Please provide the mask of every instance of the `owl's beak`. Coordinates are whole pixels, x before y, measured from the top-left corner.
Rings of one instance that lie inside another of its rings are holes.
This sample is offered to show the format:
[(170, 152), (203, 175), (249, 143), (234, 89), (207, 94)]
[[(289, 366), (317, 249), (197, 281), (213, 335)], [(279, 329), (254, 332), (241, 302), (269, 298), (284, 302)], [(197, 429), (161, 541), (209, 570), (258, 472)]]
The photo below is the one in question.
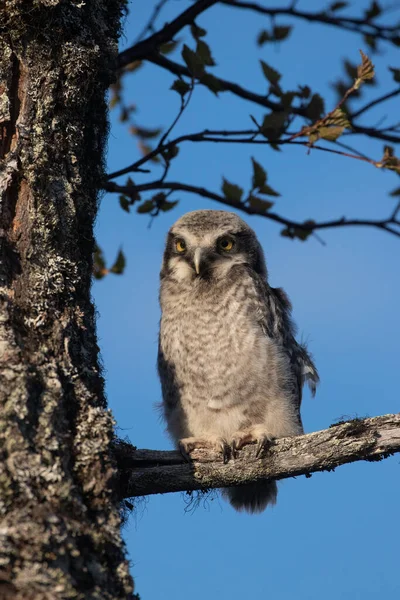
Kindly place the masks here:
[(194, 262), (195, 270), (196, 274), (199, 275), (200, 273), (200, 268), (202, 256), (202, 252), (201, 248), (196, 248), (194, 255), (193, 262)]

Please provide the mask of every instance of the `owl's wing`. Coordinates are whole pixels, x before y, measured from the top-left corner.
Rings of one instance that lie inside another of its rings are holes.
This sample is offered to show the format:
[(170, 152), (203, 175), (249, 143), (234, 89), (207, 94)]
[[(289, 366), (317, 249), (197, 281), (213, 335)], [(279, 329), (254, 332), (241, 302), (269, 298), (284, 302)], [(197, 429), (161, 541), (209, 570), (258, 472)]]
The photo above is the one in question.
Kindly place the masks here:
[(295, 339), (296, 329), (291, 317), (292, 306), (285, 292), (280, 288), (271, 288), (266, 281), (259, 276), (256, 283), (260, 297), (259, 313), (261, 326), (265, 334), (280, 344), (283, 350), (289, 357), (295, 379), (297, 383), (299, 403), (301, 402), (303, 386), (306, 382), (309, 386), (312, 394), (314, 397), (319, 378), (318, 373), (312, 358), (304, 343), (300, 343)]

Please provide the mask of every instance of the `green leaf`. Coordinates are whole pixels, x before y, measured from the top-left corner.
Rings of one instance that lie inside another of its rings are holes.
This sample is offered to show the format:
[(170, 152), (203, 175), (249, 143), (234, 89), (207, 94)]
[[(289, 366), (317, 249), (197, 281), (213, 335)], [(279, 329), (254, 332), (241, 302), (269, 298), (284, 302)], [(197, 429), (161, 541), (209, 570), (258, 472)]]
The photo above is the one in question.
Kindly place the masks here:
[(400, 196), (400, 187), (397, 188), (391, 191), (389, 195), (393, 197), (398, 196)]
[[(332, 86), (336, 91), (340, 99), (344, 98), (343, 97), (346, 93), (349, 87), (349, 86), (348, 82), (347, 82), (342, 79), (339, 79), (333, 83)], [(360, 92), (356, 91), (352, 93), (353, 97), (358, 97)]]
[[(298, 239), (304, 242), (312, 233), (312, 229), (303, 229), (299, 227), (285, 227), (281, 232), (281, 236), (290, 238), (291, 239)], [(304, 225), (311, 225), (311, 226), (315, 224), (315, 222), (311, 220), (304, 222)]]
[(196, 52), (196, 56), (199, 57), (201, 64), (209, 66), (214, 66), (215, 64), (213, 57), (212, 57), (210, 49), (206, 42), (199, 40), (197, 43)]
[(393, 146), (388, 145), (384, 145), (384, 159), (393, 158), (394, 156), (394, 150)]
[[(128, 121), (129, 117), (129, 112), (126, 107), (123, 107), (121, 110), (119, 118), (119, 121), (123, 123), (124, 122)], [(111, 106), (110, 107), (111, 109)]]
[(306, 113), (307, 117), (313, 121), (319, 120), (324, 111), (324, 101), (322, 97), (317, 93), (312, 96), (310, 101), (306, 109)]
[(375, 165), (382, 168), (386, 168), (394, 171), (400, 175), (400, 160), (394, 154), (394, 149), (392, 146), (386, 145), (384, 147), (384, 155), (381, 161)]
[(263, 30), (258, 34), (257, 39), (257, 45), (260, 46), (264, 45), (267, 42), (271, 41), (271, 37), (268, 31), (264, 30)]
[(160, 206), (160, 210), (163, 212), (167, 212), (172, 209), (177, 205), (179, 201), (169, 201), (165, 200)]
[(348, 2), (342, 2), (338, 1), (331, 4), (328, 8), (329, 11), (333, 12), (338, 11), (348, 6)]
[(126, 260), (122, 250), (120, 250), (117, 256), (116, 260), (113, 265), (110, 269), (109, 271), (115, 274), (119, 275), (123, 273), (126, 265)]
[(243, 189), (237, 185), (231, 183), (224, 178), (223, 177), (222, 191), (225, 198), (235, 203), (240, 203), (243, 193)]
[(366, 34), (363, 39), (364, 39), (365, 44), (370, 48), (372, 52), (375, 52), (377, 49), (377, 44), (376, 37), (375, 39), (372, 35)]
[(217, 96), (220, 91), (224, 91), (225, 88), (224, 88), (222, 83), (216, 77), (209, 73), (205, 73), (199, 80), (201, 84), (205, 85), (211, 91)]
[(357, 64), (352, 63), (352, 62), (347, 59), (343, 59), (343, 65), (346, 72), (350, 79), (351, 80), (356, 79), (358, 75), (358, 69)]
[(161, 134), (162, 130), (163, 129), (159, 128), (152, 129), (136, 126), (131, 126), (130, 130), (132, 134), (135, 134), (144, 139), (152, 139), (157, 137)]
[(130, 211), (130, 207), (131, 203), (129, 199), (125, 196), (124, 195), (120, 195), (119, 198), (120, 205), (123, 210), (129, 213)]
[(304, 86), (300, 86), (299, 84), (298, 89), (299, 87), (299, 91), (298, 93), (301, 98), (305, 98), (306, 99), (310, 97), (311, 91), (310, 87), (306, 85)]
[(271, 147), (269, 148), (276, 150), (274, 151), (282, 152), (282, 150), (280, 146), (278, 145), (280, 144), (273, 143), (271, 142), (269, 146)]
[(150, 213), (155, 207), (153, 200), (147, 200), (137, 207), (137, 211), (138, 213), (143, 214)]
[(194, 22), (191, 25), (191, 33), (194, 39), (197, 41), (200, 37), (204, 37), (207, 33), (208, 32), (204, 29), (200, 27)]
[[(144, 142), (142, 138), (139, 138), (139, 142), (138, 144), (139, 148), (143, 155), (143, 156), (147, 156), (149, 154), (153, 151), (153, 148), (149, 145)], [(160, 162), (160, 157), (157, 155), (155, 155), (150, 158), (151, 162), (158, 163)]]
[(379, 3), (374, 0), (371, 3), (370, 7), (365, 11), (365, 18), (366, 20), (370, 20), (380, 15), (382, 11), (382, 9), (379, 4)]
[(280, 233), (282, 237), (287, 237), (291, 239), (294, 239), (295, 235), (293, 233), (293, 229), (290, 229), (289, 227), (285, 227), (287, 228), (282, 229)]
[(192, 50), (185, 44), (182, 51), (182, 57), (188, 68), (192, 76), (197, 77), (201, 77), (204, 73), (204, 63), (199, 55)]
[(171, 89), (178, 92), (181, 96), (182, 98), (190, 89), (190, 85), (183, 80), (182, 79), (178, 79), (173, 82), (173, 83), (170, 89)]
[(271, 32), (265, 30), (261, 30), (257, 37), (257, 45), (261, 46), (268, 42), (281, 41), (285, 39), (290, 35), (293, 26), (274, 26)]
[(342, 134), (345, 128), (342, 126), (322, 126), (310, 133), (309, 138), (309, 142), (313, 143), (319, 139), (325, 139), (331, 141), (336, 141)]
[(291, 106), (296, 93), (292, 91), (287, 91), (281, 95), (281, 102), (285, 109), (288, 110)]
[(262, 187), (265, 185), (267, 178), (267, 174), (266, 172), (260, 164), (252, 157), (253, 170), (252, 185), (253, 189)]
[[(303, 229), (299, 228), (295, 228), (295, 233), (296, 237), (302, 241), (305, 241), (312, 234), (312, 230)], [(304, 222), (304, 225), (314, 225), (315, 223), (314, 221), (310, 220)]]
[(248, 203), (251, 208), (258, 211), (267, 212), (274, 204), (273, 202), (256, 197), (257, 196), (250, 195), (248, 199)]
[(389, 70), (392, 72), (394, 81), (398, 83), (400, 83), (400, 69), (389, 67)]
[(267, 184), (265, 184), (259, 189), (259, 193), (264, 194), (270, 196), (279, 197), (281, 194), (276, 191)]
[(269, 82), (273, 85), (278, 85), (279, 81), (281, 78), (281, 74), (262, 60), (260, 60), (260, 62), (264, 75)]
[(281, 41), (285, 39), (290, 35), (292, 28), (292, 26), (275, 26), (273, 29), (273, 37), (275, 41)]
[(179, 43), (179, 41), (177, 40), (172, 40), (161, 45), (159, 48), (160, 53), (164, 55), (167, 55), (171, 53), (175, 50)]
[(162, 154), (164, 158), (166, 161), (170, 161), (178, 155), (179, 151), (179, 147), (176, 145), (174, 145), (163, 151)]
[(374, 72), (374, 67), (370, 59), (360, 50), (362, 60), (362, 64), (357, 67), (357, 76), (360, 81), (360, 83), (365, 81), (370, 80), (374, 77), (375, 73)]
[(272, 140), (278, 139), (282, 133), (287, 119), (287, 112), (283, 111), (275, 112), (275, 111), (266, 115), (263, 120), (260, 131), (267, 139)]
[(141, 60), (134, 60), (134, 61), (125, 66), (123, 70), (125, 72), (129, 72), (131, 73), (137, 70), (143, 65), (143, 61)]
[(332, 125), (339, 126), (345, 128), (351, 128), (351, 125), (349, 121), (346, 113), (340, 108), (336, 108), (331, 114), (324, 119), (324, 125)]
[(113, 95), (109, 102), (109, 108), (111, 109), (115, 108), (120, 101), (120, 96), (116, 95)]
[(95, 279), (102, 279), (107, 273), (106, 264), (104, 259), (103, 252), (99, 246), (96, 243), (95, 246), (93, 256), (93, 275)]

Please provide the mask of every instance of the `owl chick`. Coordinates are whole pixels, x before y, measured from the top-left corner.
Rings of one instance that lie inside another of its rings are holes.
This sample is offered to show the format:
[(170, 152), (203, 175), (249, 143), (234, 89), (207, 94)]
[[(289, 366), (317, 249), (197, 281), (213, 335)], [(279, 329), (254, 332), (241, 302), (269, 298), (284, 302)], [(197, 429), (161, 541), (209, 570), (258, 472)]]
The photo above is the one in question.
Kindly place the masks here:
[[(158, 367), (162, 387), (163, 409), (168, 431), (177, 446), (189, 454), (196, 446), (217, 448), (225, 453), (230, 446), (233, 455), (247, 443), (257, 442), (259, 452), (274, 438), (303, 434), (300, 410), (303, 383), (307, 380), (314, 394), (319, 377), (306, 347), (295, 340), (295, 329), (290, 317), (291, 305), (282, 289), (269, 287), (265, 261), (262, 249), (253, 230), (234, 213), (214, 210), (201, 210), (184, 214), (169, 231), (161, 270), (160, 301), (162, 313), (159, 340)], [(224, 489), (223, 493), (235, 509), (254, 513), (263, 511), (267, 505), (276, 502), (277, 487), (275, 482), (260, 482)]]

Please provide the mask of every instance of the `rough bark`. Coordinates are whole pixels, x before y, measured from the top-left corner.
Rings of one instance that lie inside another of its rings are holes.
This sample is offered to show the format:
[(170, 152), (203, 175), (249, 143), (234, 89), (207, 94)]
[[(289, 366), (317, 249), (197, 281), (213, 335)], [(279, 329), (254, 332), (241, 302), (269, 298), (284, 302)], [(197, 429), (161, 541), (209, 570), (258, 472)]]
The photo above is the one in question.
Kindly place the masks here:
[(358, 419), (332, 426), (328, 429), (297, 437), (279, 439), (265, 451), (261, 457), (257, 459), (255, 445), (247, 445), (225, 464), (220, 453), (203, 448), (196, 449), (191, 454), (189, 463), (178, 451), (164, 451), (138, 450), (129, 444), (121, 441), (114, 448), (120, 468), (121, 486), (121, 498), (171, 492), (201, 490), (244, 484), (264, 479), (281, 479), (301, 475), (309, 476), (312, 472), (333, 470), (340, 465), (362, 460), (374, 461), (380, 460), (400, 451), (400, 413), (365, 419)]
[(117, 599), (130, 597), (132, 586), (120, 533), (118, 502), (115, 492), (116, 469), (109, 450), (114, 428), (112, 418), (106, 407), (95, 333), (94, 310), (90, 300), (93, 242), (93, 223), (97, 209), (97, 192), (101, 179), (104, 143), (107, 130), (105, 92), (111, 80), (123, 0), (96, 0), (83, 2), (64, 0), (7, 0), (0, 5), (0, 125), (1, 139), (0, 196), (1, 200), (0, 333), (0, 598), (35, 599)]

